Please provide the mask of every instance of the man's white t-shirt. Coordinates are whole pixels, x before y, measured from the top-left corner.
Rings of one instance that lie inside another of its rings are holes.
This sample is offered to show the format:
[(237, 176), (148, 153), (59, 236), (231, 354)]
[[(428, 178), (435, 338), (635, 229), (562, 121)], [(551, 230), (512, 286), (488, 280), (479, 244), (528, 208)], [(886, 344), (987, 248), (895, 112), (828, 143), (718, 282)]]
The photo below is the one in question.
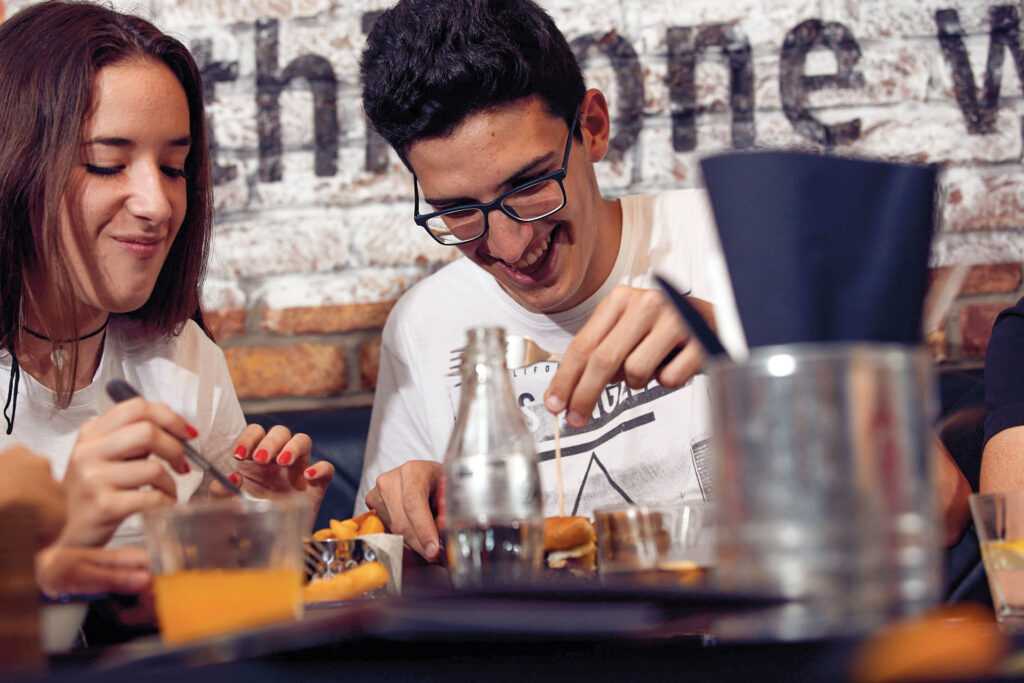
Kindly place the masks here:
[[(529, 312), (514, 301), (488, 273), (467, 259), (459, 259), (410, 289), (395, 306), (384, 329), (378, 380), (356, 509), (365, 510), (365, 496), (381, 474), (414, 459), (442, 461), (459, 403), (458, 377), (448, 376), (471, 326), (502, 326), (508, 335), (527, 336), (549, 352), (562, 353), (598, 305), (617, 285), (654, 288), (652, 273), (662, 274), (700, 299), (711, 300), (707, 271), (714, 244), (713, 222), (705, 191), (695, 189), (622, 198), (622, 240), (612, 272), (597, 292), (572, 310), (546, 315)], [(586, 427), (571, 430), (563, 421), (560, 441), (567, 513), (587, 515), (598, 506), (624, 502), (657, 502), (710, 497), (708, 402), (706, 377), (698, 375), (681, 389), (667, 390), (654, 381), (641, 390), (631, 390), (622, 382), (606, 386)], [(545, 515), (558, 513), (554, 465), (554, 418), (543, 406), (543, 395), (558, 366), (552, 361), (512, 371), (514, 390), (539, 453)]]
[[(70, 405), (63, 409), (57, 407), (55, 394), (22, 370), (12, 434), (6, 434), (6, 421), (0, 420), (0, 451), (16, 442), (49, 459), (54, 477), (60, 480), (64, 476), (79, 429), (86, 420), (101, 415), (114, 405), (105, 392), (106, 383), (115, 378), (126, 380), (147, 400), (164, 403), (195, 426), (200, 435), (191, 443), (200, 453), (229, 470), (234, 443), (245, 427), (245, 420), (230, 377), (223, 352), (192, 320), (188, 321), (177, 336), (143, 342), (133, 333), (134, 323), (114, 316), (108, 325), (101, 361), (90, 385), (74, 393)], [(181, 475), (166, 467), (176, 485), (179, 502), (188, 500), (202, 485), (202, 473), (194, 466), (189, 474)], [(142, 540), (141, 517), (133, 516), (125, 521), (116, 532), (111, 545), (140, 544)], [(10, 353), (0, 351), (0, 391), (6, 403), (12, 362)]]

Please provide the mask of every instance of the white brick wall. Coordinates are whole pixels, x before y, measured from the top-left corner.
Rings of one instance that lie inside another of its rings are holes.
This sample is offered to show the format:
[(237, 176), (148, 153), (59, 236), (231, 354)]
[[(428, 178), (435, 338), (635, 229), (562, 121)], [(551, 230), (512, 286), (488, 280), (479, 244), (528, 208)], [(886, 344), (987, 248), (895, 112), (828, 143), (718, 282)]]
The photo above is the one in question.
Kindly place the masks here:
[[(394, 300), (402, 289), (453, 257), (453, 251), (438, 247), (412, 223), (411, 178), (392, 152), (385, 172), (370, 171), (366, 164), (367, 128), (359, 103), (358, 59), (364, 44), (363, 14), (389, 7), (391, 0), (115, 0), (114, 7), (137, 11), (190, 44), (211, 40), (213, 60), (237, 63), (238, 80), (218, 83), (210, 107), (222, 165), (235, 165), (238, 177), (216, 187), (217, 224), (205, 303), (212, 311), (247, 311), (245, 329), (256, 335), (266, 314), (292, 308), (373, 304)], [(1011, 55), (1004, 56), (1000, 107), (994, 133), (970, 135), (954, 92), (953, 70), (937, 40), (936, 10), (957, 9), (976, 86), (983, 85), (990, 40), (989, 9), (1011, 0), (541, 0), (571, 40), (588, 33), (616, 33), (630, 43), (639, 56), (644, 89), (638, 142), (618, 161), (600, 164), (597, 172), (606, 192), (617, 194), (699, 184), (699, 158), (732, 146), (729, 73), (721, 51), (709, 50), (699, 58), (696, 76), (697, 150), (673, 151), (671, 112), (675, 109), (666, 80), (669, 67), (668, 27), (702, 27), (724, 23), (750, 43), (754, 76), (756, 142), (759, 147), (814, 147), (796, 132), (783, 113), (779, 87), (782, 43), (792, 29), (807, 19), (842, 23), (857, 40), (862, 55), (854, 68), (863, 76), (863, 88), (818, 90), (807, 97), (814, 115), (828, 123), (861, 119), (861, 138), (836, 152), (946, 163), (942, 184), (942, 231), (934, 252), (935, 264), (1004, 262), (1024, 259), (1024, 172), (1020, 168), (1024, 98)], [(278, 70), (301, 55), (314, 53), (328, 60), (337, 80), (339, 134), (336, 175), (324, 178), (314, 174), (313, 96), (303, 81), (294, 81), (281, 96), (282, 181), (261, 181), (256, 96), (256, 20), (278, 20)], [(611, 61), (594, 49), (585, 69), (590, 84), (606, 89), (616, 113), (622, 103)], [(835, 74), (836, 60), (831, 53), (818, 49), (808, 55), (805, 74)], [(14, 0), (8, 3), (9, 14), (32, 0)], [(245, 345), (244, 333), (227, 344)]]

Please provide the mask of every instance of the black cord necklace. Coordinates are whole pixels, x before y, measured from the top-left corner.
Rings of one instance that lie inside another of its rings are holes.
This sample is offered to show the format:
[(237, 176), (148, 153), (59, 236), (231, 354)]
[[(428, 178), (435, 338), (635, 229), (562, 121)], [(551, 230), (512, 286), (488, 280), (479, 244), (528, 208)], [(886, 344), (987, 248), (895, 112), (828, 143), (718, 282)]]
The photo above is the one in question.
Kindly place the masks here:
[[(12, 364), (6, 400), (3, 411), (3, 415), (6, 422), (6, 434), (10, 435), (13, 431), (14, 422), (17, 405), (17, 398), (20, 381), (20, 366), (12, 347), (10, 351), (12, 359)], [(31, 329), (26, 326), (21, 327), (29, 334), (41, 340), (50, 342), (54, 345), (50, 355), (51, 361), (58, 370), (62, 370), (66, 359), (64, 349), (65, 344), (76, 343), (91, 338), (101, 333), (107, 328), (109, 321), (109, 316), (100, 327), (95, 330), (73, 340), (54, 341), (49, 337)]]
[(64, 340), (56, 341), (26, 326), (22, 328), (25, 332), (38, 339), (52, 343), (53, 347), (50, 354), (51, 361), (58, 370), (62, 370), (66, 359), (64, 348), (65, 344), (75, 343), (89, 339), (101, 333), (107, 328), (109, 321), (109, 316), (100, 327), (95, 330), (77, 338), (72, 340)]

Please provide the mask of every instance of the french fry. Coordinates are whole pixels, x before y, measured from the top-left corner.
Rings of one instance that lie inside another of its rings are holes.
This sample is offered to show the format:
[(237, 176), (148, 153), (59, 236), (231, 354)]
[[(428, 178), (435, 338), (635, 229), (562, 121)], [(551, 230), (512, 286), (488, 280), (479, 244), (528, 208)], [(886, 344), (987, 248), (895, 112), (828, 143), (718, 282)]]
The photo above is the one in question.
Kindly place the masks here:
[(334, 532), (329, 528), (323, 528), (325, 529), (320, 529), (313, 533), (312, 538), (316, 541), (322, 541), (331, 540), (335, 538)]
[(360, 524), (358, 535), (361, 536), (370, 534), (385, 533), (385, 528), (380, 518), (373, 514), (369, 514)]
[(354, 539), (358, 532), (358, 524), (351, 519), (342, 521), (331, 519), (329, 522), (329, 526), (334, 535), (337, 540), (341, 541)]
[(304, 600), (308, 602), (318, 602), (342, 600), (350, 600), (386, 586), (390, 578), (387, 568), (379, 562), (370, 562), (359, 566), (328, 579), (315, 580), (303, 588)]

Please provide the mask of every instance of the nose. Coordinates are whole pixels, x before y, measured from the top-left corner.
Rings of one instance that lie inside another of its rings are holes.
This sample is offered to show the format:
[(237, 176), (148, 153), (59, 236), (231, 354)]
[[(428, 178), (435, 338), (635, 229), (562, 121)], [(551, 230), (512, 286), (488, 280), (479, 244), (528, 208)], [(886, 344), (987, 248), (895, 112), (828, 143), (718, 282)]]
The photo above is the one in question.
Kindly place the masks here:
[(531, 223), (524, 223), (513, 220), (500, 211), (492, 211), (488, 217), (489, 225), (487, 240), (487, 251), (490, 256), (501, 260), (510, 265), (519, 261), (528, 248), (533, 239), (534, 231)]
[(173, 213), (167, 183), (172, 182), (157, 165), (150, 166), (149, 164), (132, 169), (130, 193), (125, 205), (129, 212), (138, 218), (152, 225), (161, 226), (168, 221)]

